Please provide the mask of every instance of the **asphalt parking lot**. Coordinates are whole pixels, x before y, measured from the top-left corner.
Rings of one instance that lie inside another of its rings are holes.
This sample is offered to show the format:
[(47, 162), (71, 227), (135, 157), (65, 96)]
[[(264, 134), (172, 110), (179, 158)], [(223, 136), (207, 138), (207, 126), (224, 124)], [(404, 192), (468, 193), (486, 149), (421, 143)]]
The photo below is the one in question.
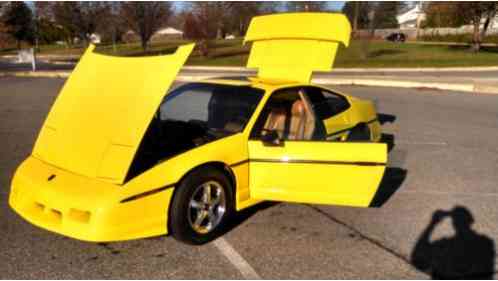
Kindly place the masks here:
[[(168, 237), (161, 237), (116, 243), (96, 244), (73, 240), (37, 228), (24, 221), (9, 208), (7, 203), (11, 177), (18, 164), (29, 154), (39, 129), (64, 79), (2, 77), (0, 81), (0, 261), (0, 279), (37, 279), (138, 278), (157, 279), (238, 278), (373, 279), (410, 279), (439, 277), (496, 278), (496, 245), (498, 238), (498, 95), (476, 95), (420, 89), (381, 88), (344, 86), (336, 88), (354, 95), (377, 100), (386, 137), (393, 145), (390, 154), (390, 165), (375, 207), (365, 209), (295, 204), (265, 204), (245, 212), (236, 226), (219, 241), (198, 247), (186, 246)], [(443, 214), (437, 210), (452, 210), (456, 211)], [(430, 271), (437, 267), (440, 275)], [(434, 215), (439, 221), (430, 222)]]

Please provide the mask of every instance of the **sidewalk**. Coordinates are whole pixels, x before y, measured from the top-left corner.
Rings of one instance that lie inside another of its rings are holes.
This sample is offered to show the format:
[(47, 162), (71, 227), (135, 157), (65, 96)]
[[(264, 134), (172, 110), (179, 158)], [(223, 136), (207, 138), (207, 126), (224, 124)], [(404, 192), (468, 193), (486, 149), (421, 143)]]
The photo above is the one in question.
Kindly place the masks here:
[[(405, 77), (393, 75), (355, 75), (354, 73), (348, 75), (342, 74), (338, 75), (333, 73), (317, 73), (313, 75), (312, 83), (332, 85), (350, 85), (373, 86), (411, 88), (429, 88), (442, 90), (463, 92), (481, 94), (498, 94), (498, 78), (475, 78), (419, 76), (405, 76)], [(192, 68), (184, 67), (175, 80), (183, 82), (193, 82), (211, 78), (231, 76), (254, 75), (256, 72), (245, 69), (244, 71), (231, 71), (209, 70), (199, 71), (197, 67), (195, 72), (192, 72)], [(39, 77), (64, 78), (68, 77), (71, 71), (67, 70), (60, 70), (50, 71), (33, 72), (29, 71), (20, 71), (0, 72), (0, 76), (31, 77)]]
[[(498, 94), (498, 66), (494, 67), (462, 67), (440, 68), (380, 68), (374, 69), (370, 68), (354, 69), (335, 68), (330, 72), (318, 72), (314, 73), (312, 82), (317, 84), (379, 86), (409, 88), (430, 88), (443, 90), (476, 93)], [(75, 65), (74, 63), (64, 64), (57, 64), (42, 60), (37, 63), (37, 72), (31, 72), (31, 65), (14, 63), (11, 59), (0, 58), (0, 76), (39, 77), (68, 77)], [(208, 78), (235, 76), (256, 76), (256, 70), (243, 67), (220, 67), (198, 66), (184, 66), (176, 80), (185, 82), (196, 81)]]
[[(314, 74), (311, 82), (316, 84), (337, 85), (350, 85), (373, 86), (388, 87), (411, 88), (425, 88), (481, 94), (498, 94), (498, 82), (494, 79), (458, 79), (458, 83), (453, 79), (444, 79), (436, 77), (430, 78), (425, 76), (413, 77), (379, 76), (365, 76), (343, 75), (328, 75)], [(198, 81), (210, 78), (220, 77), (220, 75), (212, 75), (207, 74), (201, 75), (190, 75), (186, 74), (182, 71), (177, 78), (178, 81), (187, 82)]]

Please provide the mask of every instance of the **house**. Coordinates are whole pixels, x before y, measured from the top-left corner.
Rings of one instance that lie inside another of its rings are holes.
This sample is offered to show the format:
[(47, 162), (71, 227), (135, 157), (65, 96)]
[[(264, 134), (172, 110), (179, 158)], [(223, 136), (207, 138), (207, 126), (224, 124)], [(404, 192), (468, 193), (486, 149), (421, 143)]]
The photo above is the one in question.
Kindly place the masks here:
[(157, 31), (152, 35), (151, 40), (155, 41), (159, 41), (162, 39), (182, 39), (183, 37), (183, 31), (176, 29), (172, 27), (164, 27), (166, 28), (162, 28)]
[(426, 16), (425, 12), (423, 10), (422, 4), (418, 3), (415, 6), (397, 16), (397, 19), (400, 29), (410, 29), (419, 27), (421, 22), (425, 20)]
[[(419, 2), (414, 6), (404, 11), (397, 16), (397, 19), (400, 29), (411, 29), (415, 28), (420, 27), (420, 23), (426, 19), (426, 15), (423, 9), (424, 8), (424, 4), (427, 5), (427, 2), (423, 3), (424, 2)], [(498, 13), (490, 24), (489, 29), (498, 29)], [(465, 25), (459, 28), (469, 29), (473, 27), (470, 25)], [(484, 24), (485, 20), (483, 17), (481, 24)]]
[(101, 42), (101, 35), (94, 33), (92, 33), (89, 37), (91, 43), (96, 44), (100, 44)]

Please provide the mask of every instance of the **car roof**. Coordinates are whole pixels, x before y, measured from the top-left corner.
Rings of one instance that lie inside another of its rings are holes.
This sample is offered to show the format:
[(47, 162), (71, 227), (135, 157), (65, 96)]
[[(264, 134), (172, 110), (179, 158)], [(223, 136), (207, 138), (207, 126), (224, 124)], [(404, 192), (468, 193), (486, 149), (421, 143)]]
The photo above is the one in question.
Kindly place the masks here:
[(263, 80), (256, 77), (238, 76), (228, 76), (226, 77), (218, 77), (201, 80), (198, 82), (217, 84), (237, 86), (248, 86), (265, 90), (295, 86), (307, 85), (299, 82), (279, 80)]
[(271, 80), (262, 80), (256, 77), (238, 76), (228, 76), (226, 77), (218, 77), (200, 80), (196, 83), (206, 83), (222, 85), (239, 86), (247, 86), (263, 90), (266, 92), (272, 92), (276, 90), (284, 88), (297, 87), (308, 86), (322, 88), (327, 89), (335, 93), (346, 97), (353, 98), (353, 97), (337, 89), (329, 87), (325, 87), (320, 85), (316, 85), (309, 83), (304, 83), (291, 81)]

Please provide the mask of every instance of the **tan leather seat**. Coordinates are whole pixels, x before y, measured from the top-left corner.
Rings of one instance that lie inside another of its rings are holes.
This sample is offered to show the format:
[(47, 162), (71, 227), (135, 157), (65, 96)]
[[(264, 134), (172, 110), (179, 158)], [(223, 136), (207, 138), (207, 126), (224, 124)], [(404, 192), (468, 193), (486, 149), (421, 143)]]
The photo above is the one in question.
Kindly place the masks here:
[(315, 127), (315, 119), (310, 107), (309, 107), (307, 103), (302, 100), (299, 100), (294, 102), (292, 106), (290, 123), (289, 134), (289, 140), (311, 140), (312, 138)]
[[(264, 130), (273, 130), (277, 132), (280, 138), (282, 139), (284, 135), (286, 116), (285, 110), (282, 108), (273, 108), (268, 116), (264, 126)], [(261, 132), (265, 135), (265, 131)]]

